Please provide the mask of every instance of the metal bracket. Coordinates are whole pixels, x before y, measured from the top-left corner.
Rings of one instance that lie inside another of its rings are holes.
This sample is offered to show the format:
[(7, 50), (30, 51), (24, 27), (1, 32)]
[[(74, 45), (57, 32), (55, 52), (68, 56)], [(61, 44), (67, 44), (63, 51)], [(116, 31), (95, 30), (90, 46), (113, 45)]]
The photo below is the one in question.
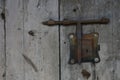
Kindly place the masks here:
[(88, 34), (83, 34), (82, 29), (82, 25), (95, 24), (107, 24), (109, 23), (109, 19), (107, 18), (103, 18), (99, 19), (85, 20), (78, 21), (68, 20), (59, 21), (55, 21), (51, 20), (43, 22), (44, 25), (52, 26), (57, 25), (62, 25), (67, 26), (72, 25), (76, 25), (76, 33), (71, 33), (69, 34), (70, 50), (70, 57), (68, 63), (71, 64), (80, 63), (78, 64), (85, 62), (91, 62), (96, 63), (100, 62), (100, 58), (98, 52), (100, 49), (100, 45), (98, 45), (98, 41), (99, 35), (97, 32), (95, 32)]
[[(74, 34), (73, 33), (69, 35), (70, 47), (70, 55), (69, 62), (67, 63), (72, 64), (86, 62), (91, 62), (96, 63), (100, 62), (100, 58), (98, 52), (100, 49), (100, 45), (98, 45), (98, 41), (99, 35), (97, 32), (92, 32), (94, 33), (86, 34), (85, 34), (82, 36), (80, 41), (82, 42), (80, 43), (78, 43), (77, 38), (78, 37)], [(81, 47), (80, 45), (81, 43)]]

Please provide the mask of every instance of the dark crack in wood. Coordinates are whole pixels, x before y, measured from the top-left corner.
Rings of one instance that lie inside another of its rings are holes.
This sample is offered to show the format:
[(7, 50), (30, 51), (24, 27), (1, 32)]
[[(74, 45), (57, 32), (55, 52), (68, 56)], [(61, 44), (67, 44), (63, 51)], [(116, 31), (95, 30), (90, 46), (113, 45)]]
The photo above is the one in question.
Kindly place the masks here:
[(22, 54), (22, 55), (26, 61), (27, 63), (31, 65), (35, 72), (38, 72), (38, 70), (36, 66), (30, 58), (24, 54)]

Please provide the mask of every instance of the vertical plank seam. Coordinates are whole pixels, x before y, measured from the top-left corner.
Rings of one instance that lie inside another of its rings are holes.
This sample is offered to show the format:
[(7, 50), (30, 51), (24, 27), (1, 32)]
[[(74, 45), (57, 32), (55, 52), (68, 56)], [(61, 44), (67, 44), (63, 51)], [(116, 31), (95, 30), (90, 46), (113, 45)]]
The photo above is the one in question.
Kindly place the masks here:
[[(115, 65), (116, 67), (115, 63), (116, 61), (114, 56), (113, 58), (113, 69), (112, 73), (113, 77), (113, 80), (115, 79)], [(112, 27), (112, 51), (113, 55), (115, 56), (113, 44), (114, 42), (113, 37), (114, 37), (113, 33), (114, 31), (113, 26)], [(112, 18), (113, 18), (114, 18), (113, 11), (112, 14)], [(112, 19), (112, 25), (113, 25), (113, 20), (114, 19)], [(112, 11), (114, 9), (112, 5)], [(115, 62), (114, 63), (114, 61), (115, 61)]]
[[(23, 6), (22, 4), (23, 10), (22, 8), (23, 12), (23, 15), (22, 13), (23, 19), (23, 46), (22, 44), (23, 48), (23, 53), (22, 54), (26, 53), (25, 52), (25, 42), (24, 44), (25, 39), (24, 32), (25, 34), (24, 29), (25, 29), (24, 26), (25, 22), (24, 24), (25, 17), (24, 19), (25, 15), (24, 9), (25, 11), (24, 6), (25, 8), (24, 0), (22, 0)], [(26, 80), (25, 77), (25, 66), (24, 67), (23, 65), (23, 70), (24, 74), (23, 72), (24, 76), (23, 75), (24, 78), (22, 79)], [(25, 63), (23, 59), (23, 64), (25, 65)]]
[[(93, 80), (96, 80), (97, 75), (96, 72), (96, 65), (97, 64), (93, 63)], [(94, 26), (92, 30), (94, 33), (95, 29)], [(94, 5), (95, 4), (95, 0), (93, 0)], [(95, 17), (96, 16), (92, 17), (95, 18)], [(99, 54), (99, 53), (98, 52), (98, 54)], [(91, 65), (91, 67), (92, 67), (92, 66)]]
[(4, 20), (3, 18), (4, 24), (3, 22), (4, 28), (4, 56), (5, 60), (4, 65), (4, 78), (2, 79), (6, 80), (6, 73), (7, 67), (6, 69), (7, 65), (7, 64), (6, 60), (7, 62), (6, 58), (7, 60), (6, 52), (7, 54), (6, 49), (6, 9), (5, 11), (6, 4), (6, 0), (3, 0), (3, 12), (2, 12), (4, 15)]
[[(61, 30), (60, 25), (58, 25), (58, 30), (59, 42), (59, 80), (61, 80), (61, 34), (59, 33), (61, 32), (60, 28)], [(60, 8), (61, 0), (58, 0), (58, 19), (60, 22)]]

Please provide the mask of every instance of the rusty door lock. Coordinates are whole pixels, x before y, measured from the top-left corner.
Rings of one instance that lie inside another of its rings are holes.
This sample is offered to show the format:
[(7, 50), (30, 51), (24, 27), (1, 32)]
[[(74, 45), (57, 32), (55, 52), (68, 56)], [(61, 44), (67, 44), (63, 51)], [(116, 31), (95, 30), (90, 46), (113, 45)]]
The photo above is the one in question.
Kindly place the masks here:
[(72, 21), (67, 20), (61, 21), (55, 21), (51, 20), (43, 22), (44, 25), (52, 26), (57, 25), (62, 25), (67, 26), (72, 25), (76, 25), (76, 33), (71, 33), (69, 34), (70, 50), (70, 57), (68, 62), (69, 64), (73, 64), (80, 63), (78, 64), (85, 62), (91, 62), (96, 63), (100, 62), (100, 58), (98, 52), (100, 49), (100, 45), (98, 45), (98, 42), (99, 34), (96, 32), (91, 33), (87, 34), (83, 34), (82, 29), (82, 25), (95, 24), (107, 24), (109, 23), (109, 19), (105, 18), (100, 18), (102, 19), (85, 20), (78, 21), (74, 21), (70, 20)]
[[(70, 53), (69, 64), (72, 64), (86, 62), (92, 62), (96, 63), (100, 62), (100, 58), (98, 52), (100, 49), (100, 45), (98, 45), (98, 41), (99, 35), (97, 32), (95, 32), (88, 34), (84, 34), (81, 38), (81, 40), (77, 39), (77, 36), (74, 34), (73, 33), (69, 35), (70, 47)], [(80, 41), (77, 41), (78, 40)]]

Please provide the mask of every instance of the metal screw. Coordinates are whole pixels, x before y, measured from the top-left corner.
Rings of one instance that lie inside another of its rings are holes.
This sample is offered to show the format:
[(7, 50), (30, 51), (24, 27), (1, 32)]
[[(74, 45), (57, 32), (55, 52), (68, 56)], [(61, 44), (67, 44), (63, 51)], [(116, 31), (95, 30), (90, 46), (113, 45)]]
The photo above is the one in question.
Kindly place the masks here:
[(70, 38), (71, 39), (75, 36), (72, 34), (69, 36)]
[(100, 60), (97, 58), (95, 58), (94, 61), (97, 62)]
[(98, 37), (98, 35), (96, 34), (93, 35), (96, 37)]

